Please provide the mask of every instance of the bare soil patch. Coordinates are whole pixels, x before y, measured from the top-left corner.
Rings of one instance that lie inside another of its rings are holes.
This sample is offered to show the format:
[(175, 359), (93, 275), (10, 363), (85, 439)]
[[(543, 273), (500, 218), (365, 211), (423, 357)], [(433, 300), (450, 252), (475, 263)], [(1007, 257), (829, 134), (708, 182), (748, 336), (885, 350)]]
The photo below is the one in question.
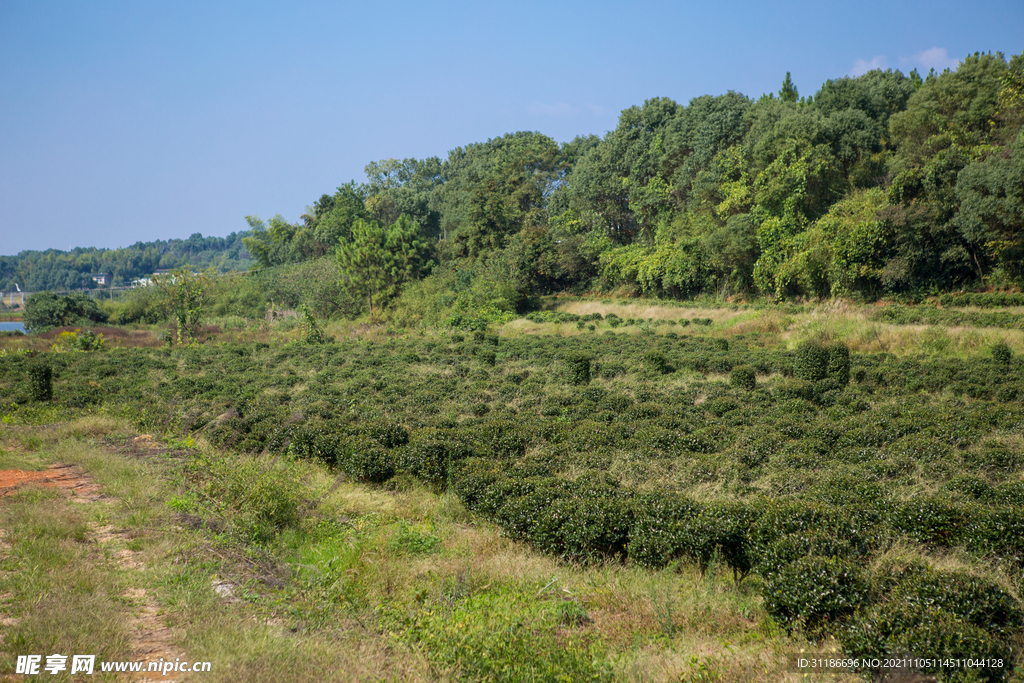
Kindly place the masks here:
[(99, 487), (76, 466), (65, 464), (56, 464), (43, 471), (11, 470), (0, 470), (0, 497), (12, 494), (19, 488), (28, 485), (35, 485), (63, 490), (78, 498), (90, 501), (97, 500), (104, 497)]

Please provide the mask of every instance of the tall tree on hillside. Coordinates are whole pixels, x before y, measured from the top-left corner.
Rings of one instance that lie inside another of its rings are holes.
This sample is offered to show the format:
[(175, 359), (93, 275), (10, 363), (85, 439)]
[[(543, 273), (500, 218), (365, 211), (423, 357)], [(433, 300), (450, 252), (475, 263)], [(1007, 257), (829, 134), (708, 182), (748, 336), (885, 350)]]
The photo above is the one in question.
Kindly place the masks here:
[(343, 279), (343, 285), (355, 295), (366, 300), (372, 317), (388, 299), (397, 294), (403, 284), (419, 277), (433, 266), (429, 258), (429, 246), (419, 233), (419, 226), (408, 216), (403, 214), (398, 220), (386, 229), (381, 227), (377, 222), (358, 219), (352, 224), (351, 239), (342, 241), (336, 249), (336, 260)]
[(779, 97), (781, 101), (794, 103), (798, 101), (799, 95), (797, 88), (792, 81), (790, 72), (786, 71), (786, 76), (779, 92)]
[(432, 194), (430, 207), (439, 212), (445, 253), (452, 258), (479, 258), (504, 247), (510, 237), (526, 226), (546, 223), (546, 200), (561, 172), (558, 144), (548, 136), (532, 132), (519, 132), (453, 150), (444, 165), (444, 181)]

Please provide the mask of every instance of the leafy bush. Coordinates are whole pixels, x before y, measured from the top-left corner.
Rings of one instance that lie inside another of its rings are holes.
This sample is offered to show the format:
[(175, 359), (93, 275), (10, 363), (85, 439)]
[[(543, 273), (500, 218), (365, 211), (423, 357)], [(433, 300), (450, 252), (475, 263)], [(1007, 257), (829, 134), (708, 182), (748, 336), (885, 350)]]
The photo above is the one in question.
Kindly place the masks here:
[(406, 444), (409, 440), (409, 433), (401, 424), (384, 419), (376, 419), (360, 423), (350, 430), (355, 434), (364, 434), (376, 441), (385, 448), (392, 449)]
[(756, 387), (756, 374), (754, 369), (748, 365), (741, 365), (733, 368), (730, 374), (730, 382), (731, 386), (749, 391), (753, 391)]
[(395, 472), (394, 462), (391, 454), (381, 446), (379, 442), (366, 436), (357, 435), (346, 439), (343, 447), (343, 451), (338, 461), (339, 468), (348, 476), (358, 481), (373, 483), (382, 483), (394, 476)]
[(89, 330), (76, 329), (72, 331), (63, 331), (56, 337), (51, 349), (56, 352), (83, 351), (103, 350), (105, 347), (102, 333), (98, 335)]
[(407, 444), (396, 450), (395, 460), (398, 467), (437, 487), (445, 487), (448, 483), (450, 469), (455, 462), (474, 455), (473, 451), (465, 442), (450, 430), (429, 428), (417, 431)]
[(644, 367), (649, 371), (656, 374), (667, 374), (673, 371), (666, 358), (663, 354), (655, 351), (650, 351), (644, 354), (643, 359)]
[[(941, 659), (966, 659), (1003, 661), (1004, 667), (978, 668), (971, 670), (983, 680), (1004, 680), (1004, 674), (1013, 661), (1013, 650), (1010, 644), (1001, 638), (977, 626), (965, 622), (954, 614), (935, 606), (895, 601), (877, 605), (853, 619), (847, 627), (839, 631), (838, 637), (847, 655), (862, 659), (883, 661), (887, 658), (908, 656), (924, 660), (931, 660), (934, 665), (924, 666), (919, 670), (931, 674), (945, 673), (952, 680), (963, 680), (964, 669), (955, 666), (944, 670), (940, 665)], [(875, 671), (878, 676), (883, 671)]]
[(32, 332), (39, 332), (58, 327), (94, 323), (105, 323), (108, 319), (106, 312), (101, 309), (95, 300), (83, 293), (77, 292), (61, 296), (48, 291), (44, 291), (31, 295), (26, 302), (23, 322), (26, 329)]
[(828, 359), (826, 369), (826, 373), (828, 378), (833, 380), (843, 387), (849, 384), (850, 378), (850, 355), (848, 347), (843, 344), (835, 343), (828, 346)]
[(575, 385), (580, 385), (589, 384), (591, 377), (591, 356), (587, 354), (579, 352), (569, 352), (562, 357), (567, 367), (566, 374), (568, 383)]
[(561, 536), (562, 554), (565, 559), (584, 562), (598, 562), (608, 558), (624, 556), (633, 520), (632, 502), (623, 496), (613, 495), (602, 495), (589, 491), (581, 491), (556, 503), (551, 513), (563, 519), (560, 530)]
[(869, 585), (861, 570), (849, 561), (834, 557), (827, 558), (811, 556), (799, 559), (784, 566), (776, 573), (766, 578), (763, 587), (766, 611), (774, 617), (791, 627), (799, 625), (816, 634), (830, 624), (845, 619), (854, 613), (866, 600), (869, 594)]
[(993, 360), (998, 364), (1002, 366), (1009, 366), (1012, 359), (1012, 352), (1009, 346), (1004, 340), (1002, 340), (992, 345), (991, 352)]
[(34, 401), (50, 401), (53, 396), (53, 391), (52, 382), (53, 372), (49, 363), (44, 360), (39, 360), (29, 365), (28, 372), (29, 394)]
[(828, 378), (833, 379), (843, 387), (849, 383), (850, 375), (850, 361), (849, 350), (844, 344), (836, 343), (827, 345), (815, 340), (808, 340), (799, 345), (796, 356), (796, 376), (807, 381), (815, 382)]

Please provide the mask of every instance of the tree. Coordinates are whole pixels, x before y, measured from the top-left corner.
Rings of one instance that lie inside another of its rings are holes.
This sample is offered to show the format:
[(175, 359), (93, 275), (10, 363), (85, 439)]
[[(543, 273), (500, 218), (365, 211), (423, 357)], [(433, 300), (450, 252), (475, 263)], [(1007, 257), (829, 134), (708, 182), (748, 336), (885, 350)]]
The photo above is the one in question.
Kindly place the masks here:
[(201, 273), (195, 273), (183, 266), (166, 274), (155, 276), (153, 282), (162, 296), (164, 308), (175, 323), (177, 343), (183, 344), (187, 341), (195, 344), (198, 340), (198, 332), (205, 307), (210, 298), (210, 291), (213, 284), (212, 271)]
[(792, 81), (790, 72), (787, 71), (785, 79), (779, 92), (779, 98), (784, 102), (789, 102), (794, 103), (798, 101), (799, 97), (798, 90)]
[(984, 277), (982, 265), (986, 260), (1000, 263), (1014, 276), (1021, 275), (1021, 258), (1024, 253), (1022, 238), (1024, 231), (1024, 131), (1011, 148), (996, 148), (993, 153), (965, 167), (957, 176), (956, 193), (960, 205), (956, 221), (972, 252), (980, 277)]
[(100, 309), (95, 300), (83, 293), (73, 293), (63, 296), (46, 291), (31, 295), (25, 305), (24, 327), (31, 332), (39, 332), (58, 327), (91, 323), (106, 323), (108, 318), (106, 313)]
[(553, 185), (561, 175), (560, 148), (554, 140), (539, 133), (519, 132), (451, 151), (444, 165), (444, 181), (431, 195), (431, 207), (440, 214), (446, 253), (455, 258), (486, 258), (491, 252), (504, 248), (509, 238), (525, 226), (547, 223), (546, 202)]
[(250, 236), (243, 238), (243, 243), (250, 253), (258, 262), (261, 267), (267, 268), (294, 261), (292, 250), (292, 241), (296, 234), (302, 226), (297, 224), (290, 224), (280, 215), (275, 215), (268, 224), (256, 216), (247, 216), (246, 220), (251, 229)]
[(419, 225), (404, 213), (397, 221), (385, 230), (377, 222), (358, 219), (352, 225), (351, 240), (341, 242), (336, 251), (336, 259), (345, 284), (354, 294), (367, 300), (371, 317), (375, 317), (375, 300), (378, 310), (387, 299), (397, 294), (403, 283), (418, 277), (433, 265), (428, 259), (428, 245), (419, 235)]

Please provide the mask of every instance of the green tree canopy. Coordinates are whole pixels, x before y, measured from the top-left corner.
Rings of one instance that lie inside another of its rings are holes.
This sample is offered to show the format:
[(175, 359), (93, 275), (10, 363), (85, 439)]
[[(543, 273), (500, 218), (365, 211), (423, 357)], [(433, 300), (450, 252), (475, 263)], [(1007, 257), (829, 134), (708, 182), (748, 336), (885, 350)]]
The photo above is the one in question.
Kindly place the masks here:
[(23, 322), (26, 329), (31, 332), (40, 332), (59, 327), (107, 322), (107, 314), (101, 310), (94, 299), (83, 293), (76, 292), (63, 296), (44, 290), (30, 296), (26, 302)]
[(336, 260), (345, 286), (355, 295), (367, 301), (371, 316), (392, 297), (398, 293), (403, 284), (419, 277), (433, 266), (429, 258), (429, 246), (419, 233), (419, 226), (408, 216), (403, 214), (397, 221), (387, 228), (383, 228), (375, 221), (356, 220), (352, 225), (351, 239), (342, 241), (336, 249)]

